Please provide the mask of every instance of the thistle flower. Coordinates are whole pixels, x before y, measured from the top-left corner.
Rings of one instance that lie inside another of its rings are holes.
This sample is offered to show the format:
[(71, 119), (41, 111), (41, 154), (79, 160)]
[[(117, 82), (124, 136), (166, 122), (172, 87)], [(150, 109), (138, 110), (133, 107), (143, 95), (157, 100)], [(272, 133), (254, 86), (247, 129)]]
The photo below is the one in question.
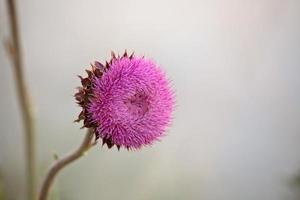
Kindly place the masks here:
[(86, 70), (88, 76), (84, 78), (80, 76), (82, 86), (78, 87), (78, 91), (75, 95), (75, 99), (82, 109), (76, 122), (83, 120), (83, 127), (93, 128), (97, 139), (101, 138), (103, 145), (106, 144), (110, 148), (115, 145), (119, 150), (121, 146), (128, 149), (138, 149), (143, 146), (150, 145), (164, 135), (166, 128), (170, 125), (171, 116), (174, 106), (174, 96), (169, 83), (165, 75), (154, 62), (143, 57), (137, 57), (132, 54), (128, 56), (126, 50), (122, 57), (117, 56), (112, 52), (112, 59), (104, 65), (97, 61), (91, 65), (91, 70)]

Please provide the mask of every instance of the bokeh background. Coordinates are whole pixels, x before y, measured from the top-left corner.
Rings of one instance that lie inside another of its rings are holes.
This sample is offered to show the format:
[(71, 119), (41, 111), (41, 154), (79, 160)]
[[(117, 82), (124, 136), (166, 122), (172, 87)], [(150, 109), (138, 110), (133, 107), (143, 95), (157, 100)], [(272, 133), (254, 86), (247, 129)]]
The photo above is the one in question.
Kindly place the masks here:
[[(36, 113), (39, 178), (43, 177), (49, 164), (53, 162), (53, 154), (63, 155), (78, 146), (85, 132), (79, 129), (80, 125), (72, 123), (81, 109), (74, 103), (73, 95), (79, 83), (76, 74), (82, 74), (91, 61), (109, 59), (111, 49), (121, 53), (126, 49), (156, 60), (167, 73), (177, 93), (177, 103), (173, 124), (165, 138), (151, 147), (134, 152), (111, 150), (97, 146), (90, 151), (88, 155), (70, 166), (60, 174), (54, 189), (55, 196), (67, 200), (97, 199), (118, 200), (200, 200), (292, 200), (300, 198), (299, 187), (293, 183), (300, 171), (300, 0), (294, 0), (130, 0), (64, 0), (18, 0), (18, 5), (26, 75), (31, 91)], [(2, 45), (0, 49), (0, 175), (3, 189), (8, 200), (25, 200), (25, 165), (22, 127), (19, 107), (14, 84), (12, 66)], [(2, 43), (10, 36), (5, 0), (0, 0), (0, 38)]]

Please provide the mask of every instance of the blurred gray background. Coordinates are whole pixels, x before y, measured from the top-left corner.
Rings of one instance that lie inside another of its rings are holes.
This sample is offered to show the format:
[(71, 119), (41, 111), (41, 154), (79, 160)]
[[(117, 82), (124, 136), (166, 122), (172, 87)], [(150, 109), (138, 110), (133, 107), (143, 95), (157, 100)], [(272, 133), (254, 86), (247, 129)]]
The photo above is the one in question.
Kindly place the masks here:
[[(117, 200), (184, 200), (287, 200), (299, 198), (295, 194), (295, 188), (291, 186), (295, 176), (300, 173), (300, 35), (300, 0), (182, 0), (178, 1), (170, 0), (85, 0), (50, 0), (18, 0), (18, 4), (26, 74), (35, 104), (37, 130), (39, 173), (40, 179), (44, 175), (48, 166), (53, 160), (53, 154), (63, 155), (78, 146), (85, 132), (79, 129), (80, 125), (72, 123), (81, 109), (74, 103), (73, 95), (79, 83), (76, 74), (83, 74), (86, 67), (95, 60), (103, 61), (109, 59), (111, 49), (121, 53), (126, 49), (156, 60), (167, 73), (177, 93), (177, 106), (172, 127), (168, 130), (168, 135), (160, 142), (136, 152), (109, 150), (98, 145), (90, 151), (88, 155), (70, 166), (60, 174), (54, 191), (61, 199), (70, 200), (96, 199)], [(5, 184), (4, 189), (9, 200), (25, 199), (25, 167), (23, 138), (19, 106), (16, 95), (11, 64), (2, 45), (0, 52), (0, 172)], [(9, 33), (5, 0), (0, 0), (0, 38), (2, 43), (9, 37)]]

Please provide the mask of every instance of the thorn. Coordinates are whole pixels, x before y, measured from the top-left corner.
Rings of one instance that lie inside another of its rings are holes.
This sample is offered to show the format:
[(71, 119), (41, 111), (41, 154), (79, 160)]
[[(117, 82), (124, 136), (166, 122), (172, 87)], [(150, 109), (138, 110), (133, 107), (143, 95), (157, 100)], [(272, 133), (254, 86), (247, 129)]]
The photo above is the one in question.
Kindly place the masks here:
[(80, 121), (85, 119), (84, 112), (85, 111), (81, 111), (79, 115), (78, 114), (78, 119), (74, 120), (74, 122), (80, 122)]
[(89, 70), (85, 70), (89, 77), (92, 75), (92, 72)]
[(102, 71), (98, 68), (94, 71), (95, 76), (99, 78), (103, 75)]
[[(93, 132), (95, 133), (95, 139), (93, 144), (95, 143), (95, 146), (98, 142), (99, 137), (100, 137), (99, 133), (97, 133), (96, 131)], [(94, 129), (95, 130), (95, 129)]]
[(106, 143), (105, 139), (102, 139), (102, 148)]
[(81, 94), (75, 94), (75, 97), (76, 101), (80, 102), (83, 101), (83, 98)]
[(78, 90), (81, 91), (83, 90), (83, 87), (79, 86), (75, 88)]
[(90, 85), (90, 79), (89, 78), (85, 78), (81, 80), (81, 83), (83, 87), (88, 87), (86, 86)]
[(105, 143), (107, 145), (110, 150), (114, 145), (111, 140), (111, 138), (105, 139), (107, 138), (103, 138), (103, 140), (102, 147)]
[(92, 65), (92, 72), (93, 72), (97, 69), (95, 65)]
[(94, 129), (95, 136), (95, 140), (98, 140), (100, 138), (100, 134), (95, 130), (97, 129)]
[(116, 59), (116, 55), (115, 55), (114, 51), (111, 51), (111, 57), (114, 59)]
[(105, 66), (101, 63), (97, 61), (96, 62), (95, 60), (94, 65), (102, 71), (104, 70)]
[(109, 64), (106, 60), (106, 66), (105, 64), (106, 69), (109, 69), (110, 67), (111, 61)]
[(134, 56), (134, 52), (132, 52), (132, 53), (129, 57), (131, 60)]
[(77, 123), (81, 121), (80, 120), (79, 118), (75, 120), (74, 119), (73, 123)]
[(125, 51), (123, 55), (123, 57), (128, 57), (126, 48)]

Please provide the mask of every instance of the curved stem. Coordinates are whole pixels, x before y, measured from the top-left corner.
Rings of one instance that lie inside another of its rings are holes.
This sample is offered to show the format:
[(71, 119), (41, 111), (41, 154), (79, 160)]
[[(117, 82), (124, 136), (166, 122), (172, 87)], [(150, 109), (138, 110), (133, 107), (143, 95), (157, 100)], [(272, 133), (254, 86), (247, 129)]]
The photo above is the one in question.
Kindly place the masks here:
[(95, 143), (93, 143), (94, 133), (92, 129), (88, 129), (83, 141), (79, 148), (62, 158), (56, 161), (50, 168), (42, 184), (42, 187), (39, 196), (39, 200), (47, 200), (49, 192), (49, 191), (58, 172), (69, 164), (81, 157), (85, 154), (85, 152), (89, 150)]
[(35, 153), (35, 135), (32, 105), (30, 101), (30, 96), (27, 87), (23, 70), (23, 63), (19, 32), (18, 21), (16, 6), (15, 0), (7, 0), (8, 12), (12, 37), (12, 39), (10, 42), (10, 49), (11, 57), (14, 67), (14, 74), (16, 83), (16, 87), (20, 104), (22, 115), (23, 122), (25, 130), (25, 140), (27, 168), (27, 190), (28, 200), (34, 200), (36, 197), (36, 186)]

